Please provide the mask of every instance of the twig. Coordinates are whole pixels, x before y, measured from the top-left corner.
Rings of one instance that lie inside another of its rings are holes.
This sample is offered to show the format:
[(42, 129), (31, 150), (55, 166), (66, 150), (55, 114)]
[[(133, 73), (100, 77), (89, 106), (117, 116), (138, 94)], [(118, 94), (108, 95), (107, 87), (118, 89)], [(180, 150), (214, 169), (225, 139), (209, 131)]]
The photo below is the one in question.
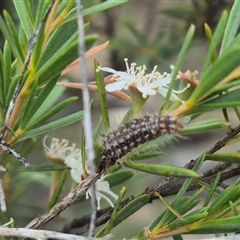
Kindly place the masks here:
[(5, 212), (6, 210), (6, 205), (4, 192), (3, 188), (2, 175), (6, 170), (4, 167), (0, 166), (0, 207), (2, 212)]
[(45, 230), (40, 230), (21, 228), (9, 228), (3, 227), (5, 228), (0, 228), (0, 236), (24, 237), (25, 239), (25, 237), (33, 239), (42, 240), (50, 239), (69, 240), (86, 240), (89, 238), (80, 236), (69, 234), (59, 233), (57, 232)]
[[(92, 122), (91, 118), (90, 105), (90, 99), (88, 87), (87, 70), (85, 55), (85, 43), (84, 24), (82, 8), (81, 0), (76, 0), (77, 8), (78, 31), (79, 32), (78, 36), (79, 45), (79, 49), (78, 49), (81, 62), (81, 73), (83, 85), (83, 104), (85, 113), (84, 116), (84, 126), (86, 138), (86, 143), (87, 155), (88, 165), (90, 173), (90, 178), (94, 179), (96, 175), (95, 170), (95, 166), (94, 162), (95, 156), (93, 145)], [(95, 181), (93, 181), (91, 189), (92, 193), (91, 202), (92, 210), (90, 227), (89, 232), (89, 236), (91, 239), (94, 235), (95, 229), (95, 225), (97, 209), (97, 205), (96, 188)]]
[(82, 196), (85, 195), (90, 186), (91, 186), (92, 180), (91, 178), (85, 180), (81, 183), (73, 190), (59, 202), (55, 205), (47, 212), (40, 216), (32, 220), (26, 227), (27, 228), (33, 228), (35, 229), (40, 228), (43, 226), (52, 219), (54, 218), (69, 206), (71, 205)]

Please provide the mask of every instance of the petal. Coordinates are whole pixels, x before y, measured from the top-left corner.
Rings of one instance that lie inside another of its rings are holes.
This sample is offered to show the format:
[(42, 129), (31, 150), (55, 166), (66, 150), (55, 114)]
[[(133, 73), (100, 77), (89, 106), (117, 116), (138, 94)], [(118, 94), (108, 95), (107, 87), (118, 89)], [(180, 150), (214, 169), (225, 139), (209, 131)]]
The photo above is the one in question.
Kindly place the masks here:
[(125, 81), (117, 81), (106, 85), (105, 87), (106, 91), (111, 92), (122, 90), (122, 89), (126, 87), (124, 86), (127, 86), (127, 82)]
[(150, 89), (147, 85), (141, 86), (143, 85), (138, 85), (137, 88), (139, 91), (140, 92), (142, 93), (144, 98), (146, 98), (148, 96), (152, 96), (156, 94), (157, 92), (157, 91), (151, 88)]
[(107, 67), (102, 67), (99, 69), (105, 72), (108, 72), (114, 74), (115, 74), (119, 71), (117, 71), (111, 68)]
[[(165, 98), (166, 98), (168, 90), (167, 88), (159, 88), (158, 90), (158, 94), (159, 93)], [(173, 101), (181, 101), (181, 100), (176, 94), (172, 93), (171, 92), (170, 100)]]
[(125, 80), (130, 79), (131, 79), (133, 78), (134, 77), (126, 72), (122, 71), (117, 71), (111, 68), (105, 67), (101, 67), (101, 70), (107, 72), (108, 72), (120, 77)]

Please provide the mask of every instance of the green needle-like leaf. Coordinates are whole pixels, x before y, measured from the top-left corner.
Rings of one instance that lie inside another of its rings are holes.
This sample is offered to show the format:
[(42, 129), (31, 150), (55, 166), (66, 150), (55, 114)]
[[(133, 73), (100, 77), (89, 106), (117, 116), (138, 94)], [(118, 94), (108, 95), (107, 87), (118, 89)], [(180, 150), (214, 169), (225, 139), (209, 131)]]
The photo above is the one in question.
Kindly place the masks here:
[(46, 0), (44, 1), (39, 1), (38, 4), (37, 11), (35, 19), (35, 26), (39, 26), (40, 23), (44, 17), (45, 14), (48, 7), (51, 2), (50, 0)]
[(71, 45), (73, 41), (77, 38), (77, 21), (73, 21), (66, 24), (55, 30), (51, 36), (46, 44), (46, 45), (42, 51), (38, 66), (37, 65), (37, 70), (38, 70), (44, 66), (50, 58), (51, 59), (56, 53), (60, 54), (60, 49), (64, 54), (64, 49), (67, 49), (67, 45)]
[(150, 200), (150, 196), (146, 194), (145, 194), (136, 198), (132, 201), (129, 203), (123, 208), (118, 212), (117, 217), (115, 220), (115, 226), (117, 225), (124, 220), (140, 209), (142, 207), (146, 205)]
[(7, 41), (6, 41), (4, 45), (3, 55), (3, 59), (4, 63), (3, 70), (4, 92), (4, 93), (5, 98), (8, 91), (11, 80), (11, 52), (10, 47)]
[(54, 87), (51, 93), (45, 100), (44, 104), (41, 105), (41, 106), (36, 112), (30, 121), (29, 125), (32, 124), (40, 119), (44, 115), (48, 112), (51, 111), (52, 108), (54, 108), (54, 105), (57, 100), (61, 97), (65, 89), (64, 87), (63, 87), (58, 86)]
[(108, 108), (106, 94), (104, 79), (102, 71), (98, 71), (99, 64), (95, 59), (94, 61), (95, 71), (95, 75), (97, 86), (98, 92), (97, 90), (99, 101), (99, 105), (100, 103), (102, 117), (104, 125), (105, 130), (108, 131), (110, 127), (109, 116), (108, 112)]
[(231, 153), (223, 153), (207, 154), (206, 156), (206, 160), (219, 161), (229, 163), (240, 163), (240, 154), (238, 153), (233, 153), (229, 152)]
[[(55, 190), (48, 204), (47, 209), (48, 210), (52, 208), (57, 202), (61, 193), (66, 180), (67, 174), (68, 171), (66, 169), (62, 174), (57, 185)], [(52, 174), (57, 174), (60, 172), (55, 172)]]
[(220, 211), (221, 211), (222, 208), (229, 204), (229, 201), (235, 202), (238, 198), (239, 200), (240, 192), (240, 185), (236, 186), (230, 187), (229, 188), (222, 192), (222, 194), (213, 202), (208, 211), (209, 213), (209, 215), (214, 214), (215, 214)]
[(223, 219), (210, 220), (203, 222), (193, 224), (193, 226), (188, 227), (188, 231), (195, 234), (209, 234), (228, 233), (240, 232), (240, 227), (239, 223), (240, 219), (240, 216), (231, 216), (233, 217), (221, 218)]
[(28, 40), (33, 36), (34, 30), (34, 21), (31, 10), (30, 1), (26, 0), (21, 1), (17, 0), (13, 0), (14, 5), (21, 23), (22, 26), (26, 35)]
[(212, 88), (216, 86), (218, 84), (231, 73), (237, 68), (239, 67), (240, 63), (240, 58), (238, 57), (240, 53), (240, 49), (239, 42), (238, 40), (238, 47), (233, 47), (228, 51), (226, 52), (213, 64), (211, 68), (206, 71), (202, 76), (200, 80), (200, 84), (198, 86), (194, 91), (188, 101), (190, 106), (195, 104), (208, 95)]
[(200, 175), (197, 173), (191, 170), (179, 167), (167, 165), (159, 164), (148, 164), (134, 163), (126, 161), (125, 160), (122, 164), (123, 166), (138, 170), (152, 174), (164, 176), (183, 177), (184, 178), (190, 177), (193, 178), (198, 178)]
[(27, 124), (29, 122), (36, 112), (41, 106), (44, 102), (48, 96), (51, 92), (59, 78), (59, 76), (55, 76), (57, 77), (52, 78), (41, 91), (40, 93), (32, 104), (30, 109), (29, 109), (27, 113), (23, 119), (23, 120), (20, 126), (21, 126), (22, 129), (25, 129), (25, 127)]
[(77, 97), (72, 97), (63, 101), (49, 110), (48, 112), (41, 117), (30, 126), (26, 125), (26, 129), (29, 131), (38, 126), (47, 120), (51, 117), (55, 115), (70, 104), (74, 102), (79, 98)]
[[(47, 79), (51, 78), (59, 74), (70, 64), (75, 60), (78, 58), (78, 54), (77, 47), (78, 47), (77, 34), (75, 33), (51, 56), (47, 56), (50, 58), (47, 61), (42, 63), (43, 64), (41, 68), (37, 71), (36, 75), (38, 78), (40, 86), (41, 85), (45, 83), (46, 79)], [(86, 49), (88, 49), (94, 44), (97, 39), (97, 35), (89, 35), (85, 37), (86, 45)], [(42, 59), (39, 61), (43, 61)]]
[(52, 122), (44, 125), (38, 128), (28, 132), (19, 139), (19, 141), (21, 141), (30, 138), (35, 137), (48, 132), (64, 127), (72, 124), (82, 119), (84, 115), (84, 113), (83, 111), (79, 111), (79, 112), (72, 114), (68, 116)]
[(21, 57), (20, 57), (16, 47), (9, 32), (7, 27), (4, 21), (0, 15), (0, 28), (1, 32), (6, 40), (7, 40), (10, 46), (11, 50), (13, 54), (16, 58), (20, 58), (21, 60)]
[(207, 209), (206, 207), (197, 210), (187, 215), (182, 219), (180, 219), (174, 222), (169, 224), (168, 227), (170, 229), (176, 229), (183, 226), (196, 222), (204, 218), (208, 215)]
[(103, 179), (109, 183), (110, 187), (117, 185), (129, 179), (134, 175), (134, 171), (130, 170), (122, 169), (122, 170), (114, 172), (110, 174), (105, 175)]
[(234, 40), (234, 39), (239, 28), (240, 22), (240, 18), (239, 14), (240, 10), (240, 2), (238, 1), (234, 1), (229, 17), (224, 34), (224, 35), (220, 52), (220, 54), (225, 52), (231, 45)]
[(190, 134), (204, 132), (208, 132), (217, 129), (229, 126), (229, 123), (222, 121), (218, 119), (208, 119), (210, 120), (205, 120), (190, 124), (184, 127), (181, 131), (182, 134)]
[(4, 77), (3, 72), (4, 74), (4, 67), (3, 58), (3, 54), (1, 50), (0, 51), (0, 109), (3, 109), (0, 112), (2, 115), (4, 112), (4, 110), (6, 98), (7, 97), (5, 91), (4, 92), (5, 86)]
[(218, 185), (220, 180), (221, 174), (218, 172), (215, 179), (213, 184), (212, 185), (210, 190), (204, 202), (204, 205), (202, 206), (207, 207), (214, 194), (216, 194), (216, 189)]
[(4, 11), (4, 15), (9, 31), (9, 32), (16, 48), (19, 56), (20, 56), (21, 61), (24, 62), (24, 55), (19, 39), (18, 33), (16, 29), (15, 25), (12, 19), (8, 13), (9, 12)]
[(57, 171), (61, 170), (64, 171), (66, 169), (70, 170), (71, 168), (65, 165), (66, 164), (59, 165), (61, 164), (35, 164), (30, 166), (32, 167), (30, 168), (26, 168), (25, 166), (21, 166), (11, 167), (6, 169), (6, 172), (12, 173), (13, 172), (34, 172), (51, 171)]
[(217, 27), (210, 44), (207, 55), (206, 55), (202, 70), (201, 74), (202, 73), (203, 75), (209, 65), (214, 52), (215, 51), (218, 44), (221, 39), (222, 36), (224, 32), (224, 30), (227, 20), (228, 15), (226, 11), (225, 10), (222, 14), (220, 21), (218, 23)]
[(188, 49), (194, 34), (195, 30), (195, 26), (191, 25), (187, 33), (185, 38), (180, 52), (174, 69), (171, 82), (168, 89), (167, 94), (163, 107), (163, 114), (167, 109), (169, 104), (170, 98), (173, 88), (175, 84), (175, 80), (177, 76), (178, 72), (182, 65), (184, 57)]
[(103, 228), (99, 231), (95, 237), (100, 237), (105, 236), (110, 233), (111, 229), (114, 228), (118, 213), (121, 203), (126, 192), (126, 187), (123, 187), (121, 190), (118, 198), (114, 208), (113, 211), (112, 215), (110, 219), (104, 228)]
[(88, 8), (86, 9), (84, 9), (83, 14), (84, 16), (99, 12), (103, 11), (108, 9), (119, 5), (127, 2), (129, 0), (125, 0), (113, 1), (109, 0), (104, 2)]

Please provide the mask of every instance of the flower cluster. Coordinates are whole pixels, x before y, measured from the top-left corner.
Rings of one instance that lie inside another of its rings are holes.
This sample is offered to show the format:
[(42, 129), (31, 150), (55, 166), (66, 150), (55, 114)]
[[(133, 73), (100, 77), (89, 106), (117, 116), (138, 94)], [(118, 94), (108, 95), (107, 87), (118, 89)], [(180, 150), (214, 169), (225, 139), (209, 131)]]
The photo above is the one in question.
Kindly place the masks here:
[[(141, 92), (144, 99), (157, 93), (161, 94), (164, 97), (166, 97), (168, 90), (169, 85), (171, 81), (173, 72), (174, 66), (170, 67), (172, 71), (170, 74), (165, 72), (162, 74), (156, 71), (157, 67), (156, 65), (150, 74), (146, 74), (146, 69), (147, 69), (145, 65), (141, 66), (137, 66), (136, 63), (132, 63), (129, 67), (128, 59), (124, 59), (126, 66), (126, 72), (122, 71), (117, 71), (111, 68), (105, 67), (99, 67), (97, 71), (101, 70), (113, 74), (112, 78), (113, 82), (106, 85), (106, 91), (111, 92), (118, 91), (123, 89), (127, 89), (130, 87), (136, 88), (140, 92)], [(191, 86), (187, 85), (186, 88), (179, 90), (172, 90), (170, 98), (171, 101), (182, 101), (177, 95), (182, 93)]]
[[(81, 150), (76, 148), (76, 145), (69, 146), (69, 141), (68, 141), (64, 139), (60, 141), (59, 139), (55, 138), (53, 138), (51, 142), (50, 147), (47, 147), (45, 143), (44, 144), (46, 154), (49, 159), (54, 162), (61, 163), (59, 162), (64, 163), (71, 168), (71, 176), (75, 182), (80, 183), (83, 181), (84, 177), (84, 172), (81, 155)], [(115, 199), (117, 199), (117, 195), (110, 190), (109, 183), (103, 179), (101, 178), (96, 181), (96, 195), (97, 197), (98, 209), (100, 209), (100, 202), (101, 198), (104, 198), (113, 208), (114, 206), (111, 200), (106, 195), (106, 194), (114, 198)], [(92, 194), (91, 187), (86, 193), (86, 198), (88, 199)]]

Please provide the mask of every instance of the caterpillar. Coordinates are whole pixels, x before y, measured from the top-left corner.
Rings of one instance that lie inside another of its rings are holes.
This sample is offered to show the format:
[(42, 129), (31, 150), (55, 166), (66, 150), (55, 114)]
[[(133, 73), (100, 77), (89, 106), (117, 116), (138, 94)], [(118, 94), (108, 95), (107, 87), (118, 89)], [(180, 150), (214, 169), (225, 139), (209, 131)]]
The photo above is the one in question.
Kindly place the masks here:
[(159, 116), (155, 115), (153, 116), (145, 116), (141, 118), (136, 118), (131, 121), (124, 124), (116, 130), (106, 134), (102, 134), (102, 144), (103, 142), (102, 154), (99, 163), (99, 170), (100, 172), (106, 169), (115, 164), (117, 160), (123, 157), (129, 153), (140, 145), (157, 138), (163, 135), (169, 134), (178, 133), (182, 127), (182, 126), (175, 117), (169, 115), (165, 115)]

